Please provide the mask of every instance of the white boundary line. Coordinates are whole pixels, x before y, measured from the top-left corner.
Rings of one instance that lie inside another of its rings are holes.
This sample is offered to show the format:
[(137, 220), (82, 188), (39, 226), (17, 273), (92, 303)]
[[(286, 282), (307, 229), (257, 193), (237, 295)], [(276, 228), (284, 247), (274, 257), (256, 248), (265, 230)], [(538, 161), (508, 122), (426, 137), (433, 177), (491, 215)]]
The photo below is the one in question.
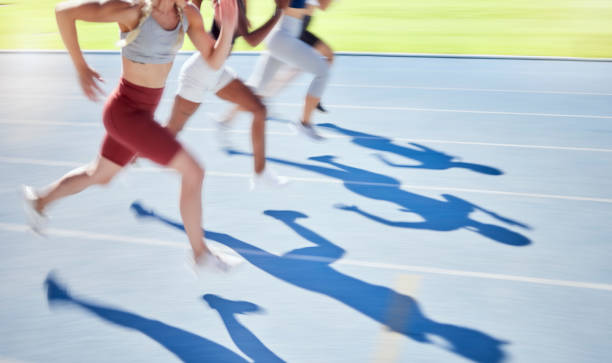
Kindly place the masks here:
[[(612, 119), (612, 115), (592, 115), (570, 114), (541, 113), (523, 112), (492, 111), (478, 110), (449, 109), (427, 108), (408, 107), (386, 106), (361, 106), (355, 105), (327, 104), (326, 106), (330, 108), (360, 109), (365, 110), (401, 111), (435, 112), (450, 113), (469, 113), (478, 114), (501, 115), (535, 116), (542, 117), (573, 118)], [(273, 106), (285, 106), (302, 107), (302, 104), (294, 103), (280, 103), (269, 103)]]
[[(484, 142), (460, 141), (429, 139), (420, 139), (399, 137), (395, 138), (389, 137), (392, 142), (409, 142), (426, 143), (447, 144), (470, 145), (494, 147), (537, 149), (573, 151), (594, 152), (602, 152), (607, 153), (612, 152), (612, 149), (600, 148), (578, 147), (543, 145), (519, 144), (490, 143)], [(0, 120), (0, 124), (13, 125), (62, 126), (85, 127), (89, 127), (102, 128), (101, 122), (85, 122), (29, 120)], [(327, 138), (334, 139), (380, 139), (375, 136), (369, 137), (356, 137), (344, 135), (328, 133), (322, 133)], [(195, 127), (186, 127), (186, 131), (197, 132), (217, 132), (217, 128)], [(295, 136), (297, 132), (265, 131), (268, 135), (291, 136)], [(231, 129), (227, 132), (238, 134), (250, 134), (250, 130), (246, 129)]]
[[(452, 192), (462, 192), (482, 194), (501, 195), (532, 198), (549, 199), (595, 202), (604, 203), (612, 203), (612, 198), (604, 198), (547, 194), (500, 191), (492, 190), (449, 187), (443, 187), (416, 185), (412, 185), (401, 182), (399, 187), (405, 189), (435, 191)], [(78, 167), (86, 163), (23, 158), (7, 157), (0, 156), (0, 163), (23, 164), (49, 166)], [(331, 178), (319, 178), (297, 177), (286, 176), (291, 181), (315, 183), (344, 184), (344, 181)], [(242, 178), (250, 178), (251, 174), (214, 171), (207, 171), (207, 176)], [(131, 167), (129, 170), (136, 172), (160, 173), (161, 172), (172, 172), (171, 170), (157, 167)], [(360, 182), (346, 182), (347, 184), (360, 185), (398, 187), (396, 184)]]
[[(612, 93), (608, 92), (578, 91), (565, 91), (543, 90), (508, 89), (482, 88), (456, 87), (443, 87), (421, 86), (399, 85), (351, 84), (339, 83), (330, 83), (327, 87), (348, 88), (395, 89), (408, 90), (435, 91), (451, 91), (470, 92), (493, 93), (512, 93), (525, 94), (558, 95), (598, 96), (603, 96), (607, 97), (612, 96)], [(9, 94), (4, 97), (10, 97), (10, 96), (26, 98), (27, 97), (42, 97), (34, 95), (27, 94), (19, 95)], [(292, 86), (308, 86), (308, 83), (296, 82), (289, 84)], [(177, 84), (178, 80), (168, 80), (165, 84)], [(45, 95), (45, 99), (53, 96)], [(80, 100), (85, 96), (79, 96)], [(76, 97), (65, 97), (68, 98), (78, 98)]]
[[(449, 87), (439, 87), (417, 86), (404, 86), (382, 85), (370, 85), (348, 84), (331, 83), (327, 86), (337, 87), (356, 88), (372, 88), (395, 89), (433, 90), (434, 91), (454, 91), (477, 92), (513, 93), (540, 94), (574, 95), (610, 96), (612, 96), (612, 93), (569, 91), (534, 90), (523, 90), (501, 89), (473, 88)], [(305, 83), (295, 83), (295, 85), (308, 85)]]
[[(442, 275), (519, 282), (552, 286), (579, 288), (597, 290), (612, 291), (612, 284), (552, 279), (525, 276), (501, 274), (449, 269), (411, 265), (403, 265), (344, 259), (340, 259), (334, 264), (400, 271), (406, 271)], [(187, 243), (155, 239), (131, 237), (75, 230), (61, 229), (47, 229), (46, 234), (52, 236), (85, 239), (154, 246), (169, 247), (186, 250), (190, 248)], [(0, 230), (11, 232), (29, 233), (30, 229), (27, 225), (0, 222)], [(315, 256), (287, 256), (287, 258), (312, 261), (331, 262), (336, 260)], [(250, 253), (250, 251), (239, 250), (242, 252)]]
[[(326, 106), (330, 108), (340, 108), (345, 109), (368, 110), (395, 111), (437, 112), (438, 113), (468, 113), (475, 114), (498, 115), (526, 116), (537, 117), (572, 118), (593, 119), (612, 119), (612, 115), (594, 115), (572, 114), (541, 113), (529, 112), (490, 111), (482, 110), (447, 109), (431, 108), (406, 107), (388, 106), (367, 106), (336, 104), (327, 104)], [(72, 97), (68, 96), (44, 95), (39, 96), (33, 95), (24, 95), (22, 96), (29, 99), (36, 98), (43, 98), (47, 99), (52, 98), (86, 100), (81, 96), (76, 96)], [(304, 107), (302, 103), (292, 103), (274, 102), (267, 105), (272, 106)], [(163, 98), (160, 102), (173, 102), (174, 98)], [(227, 102), (221, 101), (211, 101), (207, 104), (224, 104)], [(20, 97), (13, 94), (12, 97)]]

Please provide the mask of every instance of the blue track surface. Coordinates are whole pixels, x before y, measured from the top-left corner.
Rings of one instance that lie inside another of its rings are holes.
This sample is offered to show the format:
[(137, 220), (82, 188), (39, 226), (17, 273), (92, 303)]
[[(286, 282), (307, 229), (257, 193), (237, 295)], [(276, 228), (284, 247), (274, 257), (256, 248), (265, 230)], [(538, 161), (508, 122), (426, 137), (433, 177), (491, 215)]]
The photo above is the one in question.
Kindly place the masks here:
[[(268, 105), (275, 118), (267, 122), (268, 164), (293, 182), (283, 190), (248, 191), (251, 162), (247, 116), (239, 118), (231, 135), (232, 153), (221, 151), (211, 116), (228, 106), (211, 94), (180, 138), (206, 166), (204, 223), (210, 243), (239, 252), (247, 261), (236, 273), (197, 280), (183, 264), (189, 249), (178, 211), (179, 178), (142, 159), (106, 188), (93, 188), (50, 207), (51, 222), (48, 238), (33, 236), (25, 227), (18, 187), (21, 183), (41, 187), (95, 157), (104, 131), (101, 121), (102, 104), (89, 103), (80, 92), (68, 55), (61, 53), (3, 53), (0, 62), (0, 359), (22, 362), (244, 362), (465, 362), (609, 362), (612, 333), (612, 224), (612, 63), (542, 60), (338, 56), (324, 102), (331, 112), (315, 115), (319, 130), (329, 138), (324, 143), (313, 143), (296, 134), (287, 121), (297, 119), (309, 78), (303, 76)], [(106, 78), (107, 92), (115, 87), (121, 70), (118, 54), (88, 54), (88, 62)], [(169, 116), (180, 66), (188, 55), (179, 55), (157, 114), (160, 121)], [(255, 56), (233, 56), (228, 63), (245, 79), (255, 63)]]

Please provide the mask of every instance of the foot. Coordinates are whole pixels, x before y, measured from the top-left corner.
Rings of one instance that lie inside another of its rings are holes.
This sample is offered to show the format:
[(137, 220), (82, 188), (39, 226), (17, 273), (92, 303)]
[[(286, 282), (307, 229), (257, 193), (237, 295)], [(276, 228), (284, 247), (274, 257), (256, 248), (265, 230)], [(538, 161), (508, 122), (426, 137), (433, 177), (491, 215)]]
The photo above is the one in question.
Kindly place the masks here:
[(328, 111), (327, 109), (322, 106), (321, 102), (319, 102), (316, 107), (317, 110), (323, 113), (327, 113)]
[(295, 126), (299, 132), (307, 136), (313, 140), (316, 141), (320, 141), (324, 140), (324, 136), (323, 138), (313, 127), (310, 123), (296, 122)]
[(34, 232), (40, 235), (44, 235), (44, 231), (48, 222), (48, 218), (42, 212), (37, 209), (37, 204), (39, 197), (36, 192), (32, 187), (28, 186), (22, 186), (22, 194), (27, 223)]
[(266, 168), (260, 173), (256, 173), (251, 177), (250, 184), (250, 189), (253, 190), (261, 188), (261, 187), (278, 188), (286, 186), (288, 183), (288, 179), (285, 177), (277, 175), (275, 172), (267, 168)]
[(197, 275), (204, 273), (225, 273), (229, 272), (243, 262), (243, 259), (237, 256), (227, 253), (219, 251), (214, 251), (209, 250), (209, 252), (194, 258), (195, 257), (190, 257), (190, 263), (192, 268)]
[(218, 116), (210, 113), (210, 116), (214, 121), (216, 128), (217, 139), (222, 147), (232, 147), (229, 139), (229, 134), (232, 127), (232, 120), (223, 120)]

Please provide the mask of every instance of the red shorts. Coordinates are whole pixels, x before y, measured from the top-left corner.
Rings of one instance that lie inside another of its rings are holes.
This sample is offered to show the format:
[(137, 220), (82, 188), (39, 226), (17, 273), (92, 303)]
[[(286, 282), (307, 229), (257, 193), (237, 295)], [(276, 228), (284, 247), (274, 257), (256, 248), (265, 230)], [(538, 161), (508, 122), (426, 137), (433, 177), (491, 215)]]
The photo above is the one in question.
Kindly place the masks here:
[(145, 157), (161, 165), (167, 165), (181, 149), (181, 145), (169, 131), (154, 120), (154, 113), (161, 99), (164, 88), (149, 88), (136, 85), (129, 82), (122, 78), (118, 86), (108, 99), (104, 107), (103, 120), (107, 133), (103, 141), (100, 154), (105, 158), (121, 166), (125, 166), (136, 155)]

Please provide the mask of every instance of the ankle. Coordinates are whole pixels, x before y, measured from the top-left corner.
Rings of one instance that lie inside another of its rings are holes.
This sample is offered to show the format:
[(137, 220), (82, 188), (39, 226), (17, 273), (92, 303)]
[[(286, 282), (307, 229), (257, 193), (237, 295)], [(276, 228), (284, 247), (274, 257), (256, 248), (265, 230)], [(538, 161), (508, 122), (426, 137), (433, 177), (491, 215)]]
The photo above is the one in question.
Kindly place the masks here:
[(45, 207), (45, 203), (43, 201), (42, 197), (36, 197), (36, 198), (33, 202), (34, 208), (39, 214), (43, 214), (43, 212)]
[(194, 249), (193, 251), (193, 255), (194, 259), (196, 262), (198, 261), (207, 255), (210, 254), (210, 250), (205, 246), (201, 247), (203, 248)]

